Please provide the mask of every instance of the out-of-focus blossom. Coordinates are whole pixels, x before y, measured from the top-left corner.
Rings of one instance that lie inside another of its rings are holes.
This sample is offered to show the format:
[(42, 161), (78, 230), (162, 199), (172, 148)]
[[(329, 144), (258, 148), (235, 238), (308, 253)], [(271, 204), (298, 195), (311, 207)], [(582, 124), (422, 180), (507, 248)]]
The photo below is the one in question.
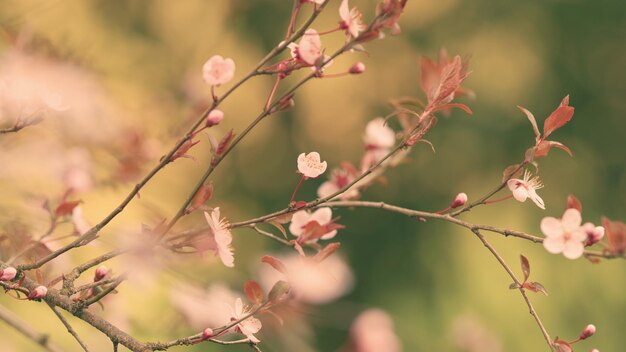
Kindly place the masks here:
[(14, 267), (7, 267), (3, 269), (0, 269), (0, 281), (9, 281), (16, 277), (17, 271)]
[[(293, 214), (289, 228), (289, 230), (294, 236), (299, 237), (304, 235), (307, 230), (307, 224), (316, 221), (320, 226), (324, 226), (330, 224), (332, 220), (332, 212), (331, 208), (326, 207), (318, 209), (312, 213), (311, 213), (306, 210), (301, 210)], [(337, 230), (332, 230), (318, 237), (324, 240), (331, 239), (337, 234)]]
[(565, 211), (562, 218), (558, 219), (553, 217), (546, 217), (542, 219), (540, 226), (542, 232), (546, 235), (543, 244), (547, 251), (554, 254), (563, 253), (566, 258), (571, 259), (577, 259), (583, 254), (584, 248), (584, 243), (587, 239), (587, 234), (581, 226), (582, 219), (579, 211), (573, 207)]
[(498, 339), (495, 334), (486, 327), (479, 321), (469, 316), (464, 315), (457, 318), (454, 323), (452, 328), (452, 332), (454, 343), (459, 350), (465, 352), (502, 352), (503, 350), (501, 342)]
[(515, 199), (521, 202), (525, 202), (528, 197), (541, 209), (545, 209), (545, 205), (543, 199), (535, 191), (544, 187), (538, 176), (533, 177), (527, 169), (524, 174), (523, 179), (510, 179), (507, 184), (513, 195)]
[[(256, 318), (252, 316), (248, 318), (241, 321), (236, 325), (234, 329), (235, 331), (247, 336), (250, 341), (256, 343), (261, 341), (253, 335), (259, 332), (262, 327), (261, 321)], [(241, 319), (248, 315), (251, 311), (244, 306), (241, 298), (236, 298), (231, 319), (236, 321)]]
[[(322, 183), (318, 189), (317, 193), (320, 198), (323, 198), (331, 195), (342, 189), (355, 180), (358, 175), (358, 172), (352, 164), (345, 162), (347, 163), (342, 163), (342, 166), (333, 170), (328, 181)], [(353, 199), (358, 197), (360, 193), (355, 184), (350, 189), (339, 195), (339, 198), (343, 200)]]
[(68, 150), (64, 159), (65, 164), (62, 177), (66, 187), (76, 192), (85, 192), (91, 190), (93, 187), (93, 175), (91, 157), (87, 150), (80, 148), (73, 148)]
[(366, 152), (362, 160), (361, 167), (362, 171), (367, 169), (382, 159), (386, 155), (388, 154), (396, 142), (395, 133), (391, 128), (387, 126), (384, 119), (379, 117), (372, 120), (366, 125), (365, 134), (363, 138), (365, 146)]
[(210, 213), (204, 212), (206, 220), (209, 225), (212, 236), (201, 236), (203, 243), (195, 243), (204, 247), (198, 249), (212, 249), (220, 258), (223, 264), (228, 267), (234, 267), (234, 256), (232, 244), (232, 234), (228, 228), (229, 224), (228, 220), (225, 218), (220, 219), (220, 210), (218, 206)]
[(307, 154), (302, 153), (298, 156), (297, 161), (298, 171), (306, 177), (311, 178), (315, 178), (325, 172), (327, 168), (327, 162), (325, 161), (321, 162), (320, 154), (316, 152), (311, 152)]
[(366, 27), (362, 22), (361, 18), (362, 16), (359, 10), (355, 7), (350, 9), (348, 4), (348, 0), (343, 0), (339, 8), (339, 13), (341, 20), (339, 23), (341, 29), (345, 30), (347, 36), (354, 38), (358, 37), (359, 33)]
[(77, 234), (83, 235), (93, 227), (84, 219), (82, 207), (77, 205), (72, 211), (71, 220), (75, 230)]
[(228, 83), (234, 77), (235, 69), (235, 65), (234, 61), (230, 58), (225, 59), (219, 55), (214, 55), (206, 61), (203, 67), (203, 77), (207, 84), (213, 86), (217, 86)]
[(592, 324), (588, 324), (583, 330), (580, 335), (579, 338), (579, 339), (583, 340), (588, 338), (592, 336), (596, 333), (596, 326)]
[(286, 268), (286, 274), (280, 272), (266, 265), (262, 267), (260, 273), (261, 283), (264, 288), (269, 289), (279, 280), (285, 280), (289, 283), (292, 294), (296, 300), (306, 303), (313, 304), (326, 304), (333, 301), (342, 296), (350, 291), (353, 285), (353, 275), (347, 264), (337, 255), (332, 255), (320, 262), (311, 258), (294, 254), (287, 257), (281, 257), (280, 259)]
[(361, 62), (357, 62), (351, 66), (348, 72), (351, 74), (360, 74), (364, 72), (366, 68), (364, 64)]
[(462, 193), (457, 194), (457, 195), (452, 203), (451, 202), (450, 208), (452, 209), (465, 205), (468, 199), (468, 197), (466, 193), (460, 192)]
[(357, 316), (353, 322), (350, 329), (350, 335), (352, 344), (350, 352), (377, 352), (381, 351), (392, 352), (398, 352), (402, 350), (401, 344), (399, 339), (396, 335), (394, 329), (394, 324), (392, 318), (384, 311), (380, 309), (368, 309)]
[(319, 5), (323, 4), (326, 0), (300, 0), (301, 3), (313, 3)]
[(234, 302), (239, 296), (237, 293), (230, 289), (223, 283), (218, 282), (214, 282), (207, 290), (184, 284), (175, 285), (170, 294), (171, 302), (184, 317), (192, 328), (200, 330), (209, 327), (218, 327), (229, 323), (232, 313), (229, 302)]

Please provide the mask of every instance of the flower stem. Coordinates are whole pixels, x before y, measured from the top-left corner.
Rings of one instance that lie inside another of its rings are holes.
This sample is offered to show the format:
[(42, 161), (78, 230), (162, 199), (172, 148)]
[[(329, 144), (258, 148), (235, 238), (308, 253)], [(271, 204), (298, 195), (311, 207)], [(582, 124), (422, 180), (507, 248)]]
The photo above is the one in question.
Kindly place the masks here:
[(307, 178), (306, 176), (302, 175), (302, 176), (293, 193), (290, 202), (290, 204), (294, 202), (296, 194), (299, 189), (303, 183)]

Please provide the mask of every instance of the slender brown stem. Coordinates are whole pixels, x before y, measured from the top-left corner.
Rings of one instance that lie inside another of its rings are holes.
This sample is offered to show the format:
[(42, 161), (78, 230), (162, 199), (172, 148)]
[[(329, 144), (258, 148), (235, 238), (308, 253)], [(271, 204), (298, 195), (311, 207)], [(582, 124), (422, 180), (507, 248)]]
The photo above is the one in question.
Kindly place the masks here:
[(59, 319), (69, 332), (79, 344), (81, 347), (85, 352), (89, 352), (88, 348), (84, 342), (79, 336), (66, 319), (62, 315), (54, 305), (48, 302), (46, 302), (47, 304), (54, 313)]
[(5, 306), (0, 305), (0, 319), (8, 325), (19, 332), (26, 337), (31, 340), (45, 350), (51, 352), (61, 352), (62, 350), (50, 342), (49, 335), (40, 333), (30, 327), (27, 323), (23, 321), (13, 313), (4, 307)]

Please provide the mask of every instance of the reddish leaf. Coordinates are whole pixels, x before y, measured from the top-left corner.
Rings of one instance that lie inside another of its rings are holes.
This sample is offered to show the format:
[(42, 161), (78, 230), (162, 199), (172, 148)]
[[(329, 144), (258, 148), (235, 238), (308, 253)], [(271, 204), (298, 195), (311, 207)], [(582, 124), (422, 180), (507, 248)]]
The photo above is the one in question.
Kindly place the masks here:
[(223, 155), (223, 153), (227, 150), (235, 135), (233, 129), (231, 129), (222, 139), (219, 143), (219, 144), (216, 151), (216, 155)]
[(522, 287), (536, 293), (540, 292), (547, 296), (549, 296), (548, 295), (547, 291), (543, 285), (537, 282), (527, 282), (522, 285)]
[(526, 282), (529, 277), (530, 273), (530, 265), (528, 260), (525, 256), (521, 255), (520, 254), (522, 273), (523, 271), (524, 277), (523, 283), (524, 282)]
[(556, 338), (554, 342), (553, 341), (553, 345), (556, 349), (556, 352), (572, 352), (574, 351), (570, 344), (566, 341)]
[(342, 225), (335, 223), (333, 220), (328, 223), (324, 225), (320, 225), (316, 220), (312, 220), (303, 226), (303, 230), (304, 230), (298, 239), (298, 243), (305, 243), (309, 241), (313, 241), (319, 239), (324, 235), (332, 231), (342, 229), (346, 227)]
[(58, 205), (54, 212), (56, 217), (61, 217), (72, 214), (72, 212), (76, 206), (77, 206), (83, 201), (77, 200), (79, 201), (73, 201), (67, 202), (65, 201)]
[(287, 274), (287, 269), (285, 265), (283, 264), (281, 260), (272, 256), (266, 255), (261, 258), (261, 262), (271, 265), (273, 268), (280, 272), (284, 274)]
[(177, 159), (182, 157), (187, 158), (191, 158), (190, 156), (186, 154), (192, 147), (196, 145), (200, 141), (193, 141), (193, 136), (192, 136), (181, 145), (175, 153), (171, 156), (170, 161), (173, 161)]
[(207, 202), (212, 197), (213, 189), (214, 189), (213, 184), (209, 182), (208, 184), (205, 184), (200, 187), (194, 196), (191, 202), (185, 211), (186, 214), (188, 214), (199, 208)]
[(605, 217), (601, 217), (602, 224), (605, 229), (605, 236), (607, 237), (608, 243), (606, 249), (610, 254), (615, 255), (622, 255), (626, 250), (626, 224), (620, 221), (612, 221)]
[(268, 297), (269, 301), (273, 302), (277, 302), (281, 300), (288, 294), (290, 290), (290, 286), (287, 282), (280, 280), (274, 284), (268, 295)]
[(263, 291), (258, 283), (254, 281), (248, 281), (244, 283), (244, 291), (249, 301), (254, 304), (260, 304), (263, 302), (264, 296)]
[(313, 259), (319, 262), (323, 261), (325, 259), (331, 255), (340, 248), (341, 244), (338, 242), (334, 242), (327, 245), (314, 256)]
[(467, 114), (472, 115), (473, 113), (471, 109), (466, 105), (461, 103), (449, 103), (451, 104), (447, 104), (441, 105), (432, 110), (433, 113), (438, 111), (451, 109), (453, 108), (457, 108), (462, 110), (466, 112)]
[(561, 103), (557, 109), (551, 113), (549, 117), (545, 120), (544, 125), (544, 138), (546, 138), (553, 132), (564, 125), (566, 123), (573, 117), (574, 112), (574, 108), (569, 105), (569, 96), (566, 96)]
[(281, 233), (286, 240), (288, 237), (286, 231), (282, 225), (279, 222), (275, 221), (269, 221), (268, 223), (272, 225), (278, 229)]
[(566, 203), (566, 209), (574, 208), (575, 209), (582, 213), (582, 205), (580, 201), (574, 195), (570, 194), (571, 195), (568, 195)]
[(556, 147), (565, 151), (571, 156), (573, 156), (571, 150), (561, 143), (560, 142), (543, 140), (545, 141), (540, 142), (540, 144), (535, 147), (534, 148), (534, 155), (532, 155), (536, 158), (543, 157), (547, 156), (549, 152), (552, 147)]
[(523, 107), (519, 106), (517, 106), (527, 117), (531, 124), (534, 132), (535, 133), (535, 137), (536, 143), (538, 143), (541, 137), (541, 135), (538, 128), (536, 120), (533, 114), (528, 110)]

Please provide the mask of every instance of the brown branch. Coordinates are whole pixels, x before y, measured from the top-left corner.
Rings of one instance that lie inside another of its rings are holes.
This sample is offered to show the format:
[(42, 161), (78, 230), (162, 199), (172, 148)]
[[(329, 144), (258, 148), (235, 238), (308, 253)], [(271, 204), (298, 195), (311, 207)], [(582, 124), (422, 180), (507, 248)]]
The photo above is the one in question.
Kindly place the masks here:
[(55, 306), (48, 302), (46, 302), (47, 304), (59, 319), (66, 328), (71, 335), (72, 335), (82, 348), (85, 352), (89, 352), (89, 349), (69, 323), (61, 314)]
[(40, 333), (33, 329), (29, 325), (0, 304), (0, 320), (4, 321), (8, 325), (16, 330), (26, 337), (34, 342), (40, 346), (45, 350), (51, 352), (61, 352), (62, 350), (53, 344), (49, 340), (49, 335)]
[(500, 264), (506, 271), (513, 280), (518, 288), (518, 289), (529, 309), (529, 312), (533, 317), (541, 331), (551, 351), (553, 351), (554, 347), (551, 341), (551, 339), (548, 333), (535, 310), (526, 293), (521, 283), (517, 278), (510, 268), (492, 245), (487, 241), (485, 237), (481, 234), (479, 229), (470, 229), (481, 241), (484, 245), (492, 254), (496, 258)]

